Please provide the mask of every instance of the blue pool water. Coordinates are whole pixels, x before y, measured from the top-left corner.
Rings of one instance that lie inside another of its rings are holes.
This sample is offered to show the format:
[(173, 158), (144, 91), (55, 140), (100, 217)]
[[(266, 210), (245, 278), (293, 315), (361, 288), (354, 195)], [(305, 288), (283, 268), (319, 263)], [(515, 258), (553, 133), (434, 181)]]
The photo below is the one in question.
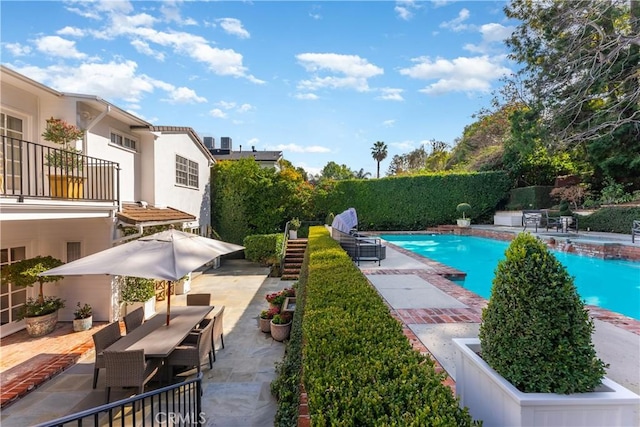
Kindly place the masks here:
[[(418, 254), (465, 272), (467, 275), (464, 281), (459, 283), (467, 289), (487, 299), (490, 297), (492, 282), (498, 262), (503, 258), (509, 242), (477, 237), (448, 235), (380, 235), (382, 239)], [(575, 279), (575, 284), (579, 294), (587, 304), (594, 305), (640, 320), (640, 263), (631, 261), (605, 260), (557, 251), (552, 252)]]

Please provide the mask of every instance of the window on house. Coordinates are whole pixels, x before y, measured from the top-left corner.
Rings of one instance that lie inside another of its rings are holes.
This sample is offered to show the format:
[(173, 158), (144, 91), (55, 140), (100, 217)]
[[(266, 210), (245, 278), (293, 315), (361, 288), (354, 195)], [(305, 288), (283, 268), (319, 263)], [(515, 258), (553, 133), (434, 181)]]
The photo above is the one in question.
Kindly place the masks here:
[(193, 188), (199, 188), (199, 167), (198, 163), (178, 155), (176, 155), (176, 184), (185, 186)]
[[(17, 315), (20, 308), (26, 301), (27, 290), (23, 287), (16, 286), (9, 282), (5, 282), (0, 287), (0, 324), (5, 325), (17, 320)], [(8, 265), (26, 259), (26, 247), (12, 247), (10, 248), (4, 248), (0, 250), (0, 265)]]
[(133, 150), (137, 150), (137, 140), (134, 139), (123, 134), (118, 133), (112, 131), (110, 135), (111, 143)]
[(75, 261), (76, 260), (80, 258), (81, 258), (81, 242), (67, 242), (66, 255), (67, 262)]

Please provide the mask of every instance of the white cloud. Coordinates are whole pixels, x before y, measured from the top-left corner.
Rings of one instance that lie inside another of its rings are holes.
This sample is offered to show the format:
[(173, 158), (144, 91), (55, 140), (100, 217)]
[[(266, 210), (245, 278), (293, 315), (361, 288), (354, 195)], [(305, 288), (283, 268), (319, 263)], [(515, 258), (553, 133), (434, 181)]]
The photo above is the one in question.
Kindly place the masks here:
[(410, 151), (417, 147), (415, 141), (411, 140), (407, 140), (405, 141), (393, 142), (389, 144), (390, 146), (395, 147), (400, 151), (403, 152)]
[(383, 100), (400, 101), (404, 101), (404, 98), (402, 96), (403, 89), (393, 88), (381, 88), (380, 90), (381, 94), (376, 98), (379, 99)]
[(254, 146), (258, 144), (260, 140), (258, 139), (260, 138), (253, 137), (255, 138), (250, 138), (247, 142), (249, 145)]
[(57, 65), (44, 68), (34, 67), (15, 67), (16, 71), (26, 75), (33, 79), (63, 92), (91, 94), (98, 94), (108, 100), (121, 99), (128, 103), (138, 103), (145, 93), (153, 93), (156, 88), (164, 90), (173, 90), (174, 86), (151, 78), (146, 75), (136, 75), (137, 65), (134, 61), (125, 61), (123, 62), (95, 63), (87, 63), (76, 66), (63, 66)]
[(250, 33), (245, 29), (244, 29), (241, 21), (237, 19), (233, 18), (222, 18), (217, 20), (217, 21), (224, 31), (229, 34), (234, 35), (238, 37), (243, 39), (250, 38)]
[(173, 104), (182, 104), (201, 103), (208, 102), (206, 98), (198, 96), (194, 90), (184, 87), (176, 88), (169, 93), (170, 97), (168, 101)]
[(83, 59), (88, 58), (86, 54), (79, 52), (76, 48), (75, 42), (56, 36), (43, 36), (35, 41), (37, 50), (49, 56), (72, 59)]
[(141, 40), (131, 40), (131, 44), (134, 48), (138, 52), (148, 56), (153, 57), (162, 63), (165, 59), (165, 55), (161, 52), (154, 51), (149, 45), (149, 44)]
[(227, 114), (223, 111), (217, 108), (212, 110), (208, 113), (213, 117), (216, 118), (226, 118), (227, 116)]
[(236, 106), (236, 102), (220, 101), (215, 104), (227, 110), (234, 108)]
[[(311, 79), (303, 80), (298, 83), (298, 89), (305, 91), (314, 91), (321, 88), (343, 88), (354, 89), (361, 92), (369, 91), (368, 79), (375, 76), (383, 74), (385, 70), (368, 62), (367, 60), (356, 55), (346, 55), (331, 53), (304, 53), (296, 56), (299, 62), (305, 69), (313, 74)], [(326, 77), (322, 77), (317, 74), (322, 73), (335, 74)]]
[(11, 53), (12, 55), (17, 56), (24, 56), (30, 54), (32, 50), (30, 46), (19, 44), (21, 43), (2, 43), (3, 48)]
[(423, 93), (437, 95), (449, 92), (490, 92), (492, 81), (498, 79), (512, 71), (501, 64), (505, 56), (491, 57), (485, 55), (474, 57), (459, 57), (452, 60), (437, 58), (434, 62), (427, 57), (422, 57), (411, 59), (418, 64), (411, 67), (399, 70), (401, 74), (417, 79), (430, 80), (438, 80), (419, 91)]
[(441, 22), (440, 27), (450, 29), (457, 32), (467, 29), (468, 25), (463, 23), (470, 17), (469, 9), (463, 8), (459, 13), (457, 17), (450, 21)]
[(476, 45), (470, 43), (465, 45), (464, 49), (472, 52), (481, 53), (487, 53), (491, 50), (493, 45), (501, 43), (512, 34), (515, 28), (512, 26), (504, 26), (498, 23), (489, 23), (481, 26), (479, 30), (482, 36), (482, 40), (480, 44)]
[(255, 109), (255, 107), (250, 104), (246, 103), (240, 105), (237, 110), (238, 112), (243, 113), (251, 111)]
[(296, 144), (278, 144), (267, 148), (268, 150), (281, 151), (285, 151), (299, 153), (328, 153), (332, 151), (329, 148), (315, 145), (311, 146), (303, 146)]
[(407, 21), (411, 19), (414, 15), (413, 11), (420, 8), (421, 6), (417, 4), (415, 0), (398, 0), (395, 5), (394, 10), (399, 18)]
[(394, 119), (389, 119), (391, 120), (387, 120), (383, 121), (382, 125), (385, 127), (393, 127), (395, 124), (396, 120)]
[(56, 34), (64, 36), (83, 37), (85, 34), (84, 30), (77, 28), (67, 26), (62, 29), (57, 31)]
[(316, 95), (317, 94), (312, 93), (297, 93), (295, 96), (295, 98), (303, 100), (316, 100), (320, 98)]
[[(256, 84), (264, 84), (265, 82), (250, 74), (243, 64), (243, 56), (232, 49), (225, 49), (212, 46), (210, 41), (201, 36), (181, 31), (158, 31), (152, 27), (160, 21), (156, 18), (146, 13), (134, 14), (130, 2), (106, 2), (79, 3), (74, 11), (85, 16), (91, 11), (107, 12), (109, 21), (102, 27), (91, 32), (94, 37), (104, 39), (114, 39), (120, 37), (128, 37), (149, 43), (149, 49), (156, 49), (153, 44), (166, 48), (172, 49), (172, 54), (185, 56), (203, 64), (213, 73), (218, 75), (244, 78)], [(236, 28), (242, 34), (242, 27), (233, 27), (233, 22), (225, 21), (228, 29)], [(103, 18), (98, 13), (96, 17)], [(188, 23), (182, 19), (181, 23)]]

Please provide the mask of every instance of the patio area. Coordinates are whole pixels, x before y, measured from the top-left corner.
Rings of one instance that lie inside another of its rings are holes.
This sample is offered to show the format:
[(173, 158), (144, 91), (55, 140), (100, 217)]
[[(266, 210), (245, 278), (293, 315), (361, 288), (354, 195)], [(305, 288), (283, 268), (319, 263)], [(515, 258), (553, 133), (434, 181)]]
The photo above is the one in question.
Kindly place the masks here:
[[(272, 426), (277, 403), (270, 393), (269, 384), (275, 376), (275, 364), (283, 359), (285, 345), (258, 331), (257, 320), (258, 313), (266, 307), (264, 294), (290, 286), (292, 282), (268, 277), (268, 270), (244, 260), (226, 260), (219, 269), (209, 271), (194, 279), (191, 292), (212, 292), (214, 304), (225, 304), (225, 348), (218, 351), (213, 370), (204, 367), (204, 389), (203, 404), (208, 426)], [(445, 369), (450, 377), (446, 383), (455, 391), (455, 370), (451, 337), (475, 337), (486, 300), (444, 278), (442, 273), (451, 274), (450, 268), (418, 256), (389, 243), (386, 258), (379, 267), (376, 262), (361, 262), (360, 269), (385, 300), (391, 312), (403, 325), (403, 331), (415, 349), (434, 358), (438, 369)], [(91, 335), (100, 325), (85, 333), (70, 333), (71, 324), (62, 324), (54, 334), (41, 338), (42, 342), (15, 334), (2, 341), (2, 383), (5, 392), (7, 375), (23, 370), (16, 378), (29, 371), (44, 375), (49, 362), (43, 363), (43, 347), (72, 367), (33, 388), (28, 394), (3, 408), (0, 421), (4, 427), (31, 425), (104, 403), (104, 386), (102, 373), (96, 390), (91, 389), (93, 350)], [(590, 307), (596, 326), (594, 341), (598, 355), (610, 365), (606, 376), (640, 394), (640, 322), (596, 307)], [(184, 305), (186, 297), (182, 295), (172, 298), (172, 304)]]

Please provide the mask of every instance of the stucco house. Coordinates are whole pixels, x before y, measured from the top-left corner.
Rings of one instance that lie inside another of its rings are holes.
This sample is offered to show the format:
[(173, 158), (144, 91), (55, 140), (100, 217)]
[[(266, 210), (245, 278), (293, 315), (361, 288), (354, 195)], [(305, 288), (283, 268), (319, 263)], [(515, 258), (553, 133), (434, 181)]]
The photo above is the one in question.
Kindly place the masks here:
[[(155, 126), (97, 96), (58, 92), (4, 66), (0, 66), (0, 135), (2, 139), (0, 154), (0, 259), (1, 265), (40, 255), (50, 255), (67, 262), (95, 253), (131, 238), (123, 233), (125, 228), (132, 228), (134, 238), (150, 225), (173, 224), (176, 228), (207, 235), (210, 222), (209, 176), (214, 159), (197, 134), (189, 127)], [(59, 320), (71, 320), (77, 302), (92, 304), (95, 321), (113, 321), (118, 315), (117, 287), (111, 276), (69, 276), (57, 283), (45, 284), (44, 295), (56, 295), (66, 300), (66, 307), (59, 312)], [(60, 152), (57, 145), (42, 138), (48, 118), (60, 119), (85, 130), (85, 136), (75, 144), (81, 153), (74, 184), (60, 184), (57, 180), (68, 171), (51, 165), (50, 156)], [(24, 328), (23, 322), (15, 322), (15, 311), (27, 298), (36, 294), (36, 289), (9, 287), (0, 290), (0, 337)]]

